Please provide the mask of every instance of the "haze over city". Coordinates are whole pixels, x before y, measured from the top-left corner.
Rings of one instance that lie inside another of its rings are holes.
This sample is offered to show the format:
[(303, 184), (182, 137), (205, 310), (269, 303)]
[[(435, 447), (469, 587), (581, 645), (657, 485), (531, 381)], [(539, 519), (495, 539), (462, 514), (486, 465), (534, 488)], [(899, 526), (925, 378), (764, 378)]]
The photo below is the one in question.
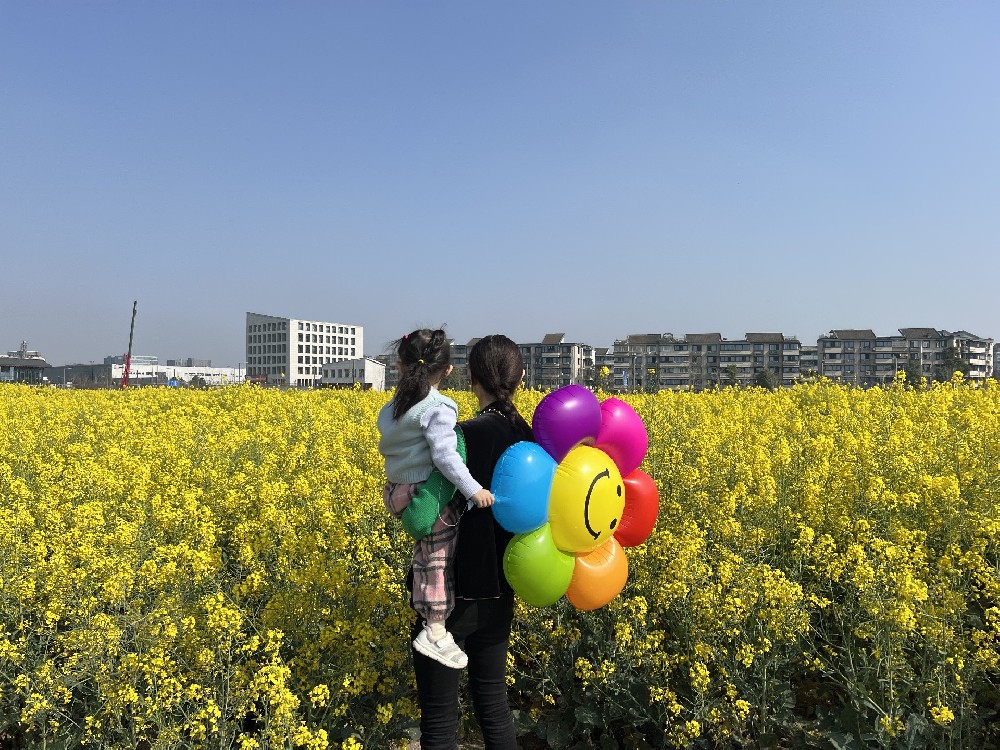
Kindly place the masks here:
[(245, 312), (363, 325), (368, 356), (413, 327), (445, 325), (457, 342), (499, 331), (526, 343), (558, 330), (569, 340), (607, 346), (631, 333), (782, 332), (808, 343), (832, 328), (871, 328), (883, 336), (912, 325), (965, 330), (1000, 340), (998, 176), (1000, 172), (1000, 7), (994, 3), (524, 3), (88, 3), (0, 4), (0, 259), (0, 351), (26, 342), (53, 364), (94, 361), (127, 349), (132, 300), (138, 300), (134, 354), (211, 359), (218, 366), (243, 362)]

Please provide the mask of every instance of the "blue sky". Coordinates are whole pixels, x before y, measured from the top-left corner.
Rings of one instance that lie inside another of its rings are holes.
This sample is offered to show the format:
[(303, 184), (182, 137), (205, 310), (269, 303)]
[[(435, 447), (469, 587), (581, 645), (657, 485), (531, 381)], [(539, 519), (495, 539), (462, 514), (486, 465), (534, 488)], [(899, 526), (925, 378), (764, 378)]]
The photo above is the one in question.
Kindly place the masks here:
[(23, 338), (55, 364), (99, 359), (127, 348), (132, 299), (139, 300), (133, 353), (210, 359), (218, 366), (242, 362), (246, 311), (364, 325), (366, 355), (414, 327), (444, 325), (457, 341), (500, 331), (527, 343), (559, 330), (569, 339), (606, 347), (629, 333), (784, 332), (809, 343), (831, 328), (872, 328), (881, 335), (914, 325), (966, 331), (1000, 340), (997, 277), (1000, 267), (1000, 5), (994, 2), (353, 2), (0, 2), (0, 350), (15, 349)]

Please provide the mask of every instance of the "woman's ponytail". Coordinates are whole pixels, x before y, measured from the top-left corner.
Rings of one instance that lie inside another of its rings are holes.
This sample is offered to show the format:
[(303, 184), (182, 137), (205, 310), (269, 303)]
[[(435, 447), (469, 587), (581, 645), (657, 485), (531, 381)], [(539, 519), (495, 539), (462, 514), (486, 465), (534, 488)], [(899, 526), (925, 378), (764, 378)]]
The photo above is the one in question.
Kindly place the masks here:
[(489, 394), (495, 399), (495, 407), (510, 421), (521, 426), (528, 427), (513, 403), (513, 395), (522, 382), (524, 371), (523, 358), (517, 344), (504, 335), (491, 335), (478, 340), (469, 352), (468, 361), (469, 374)]

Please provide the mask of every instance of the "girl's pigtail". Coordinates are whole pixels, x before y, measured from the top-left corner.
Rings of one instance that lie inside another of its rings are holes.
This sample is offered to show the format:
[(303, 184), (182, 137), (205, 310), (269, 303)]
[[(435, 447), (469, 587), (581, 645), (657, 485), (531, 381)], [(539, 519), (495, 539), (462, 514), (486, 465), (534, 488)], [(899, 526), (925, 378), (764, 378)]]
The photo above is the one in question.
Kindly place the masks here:
[(450, 349), (445, 332), (440, 329), (432, 331), (425, 329), (419, 329), (408, 334), (396, 342), (397, 352), (403, 368), (393, 401), (393, 418), (398, 419), (415, 405), (427, 397), (430, 391), (431, 376), (443, 370), (450, 362)]

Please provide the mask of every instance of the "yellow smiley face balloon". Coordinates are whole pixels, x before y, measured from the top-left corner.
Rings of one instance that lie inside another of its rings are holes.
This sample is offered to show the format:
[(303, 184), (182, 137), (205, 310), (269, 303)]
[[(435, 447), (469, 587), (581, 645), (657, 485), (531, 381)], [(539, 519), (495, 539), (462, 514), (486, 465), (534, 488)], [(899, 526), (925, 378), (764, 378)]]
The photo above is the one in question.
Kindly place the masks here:
[(604, 451), (585, 445), (578, 445), (571, 450), (556, 468), (549, 497), (549, 520), (553, 540), (557, 548), (565, 552), (585, 552), (596, 548), (609, 540), (621, 518), (625, 503), (624, 486), (620, 472), (614, 462)]

